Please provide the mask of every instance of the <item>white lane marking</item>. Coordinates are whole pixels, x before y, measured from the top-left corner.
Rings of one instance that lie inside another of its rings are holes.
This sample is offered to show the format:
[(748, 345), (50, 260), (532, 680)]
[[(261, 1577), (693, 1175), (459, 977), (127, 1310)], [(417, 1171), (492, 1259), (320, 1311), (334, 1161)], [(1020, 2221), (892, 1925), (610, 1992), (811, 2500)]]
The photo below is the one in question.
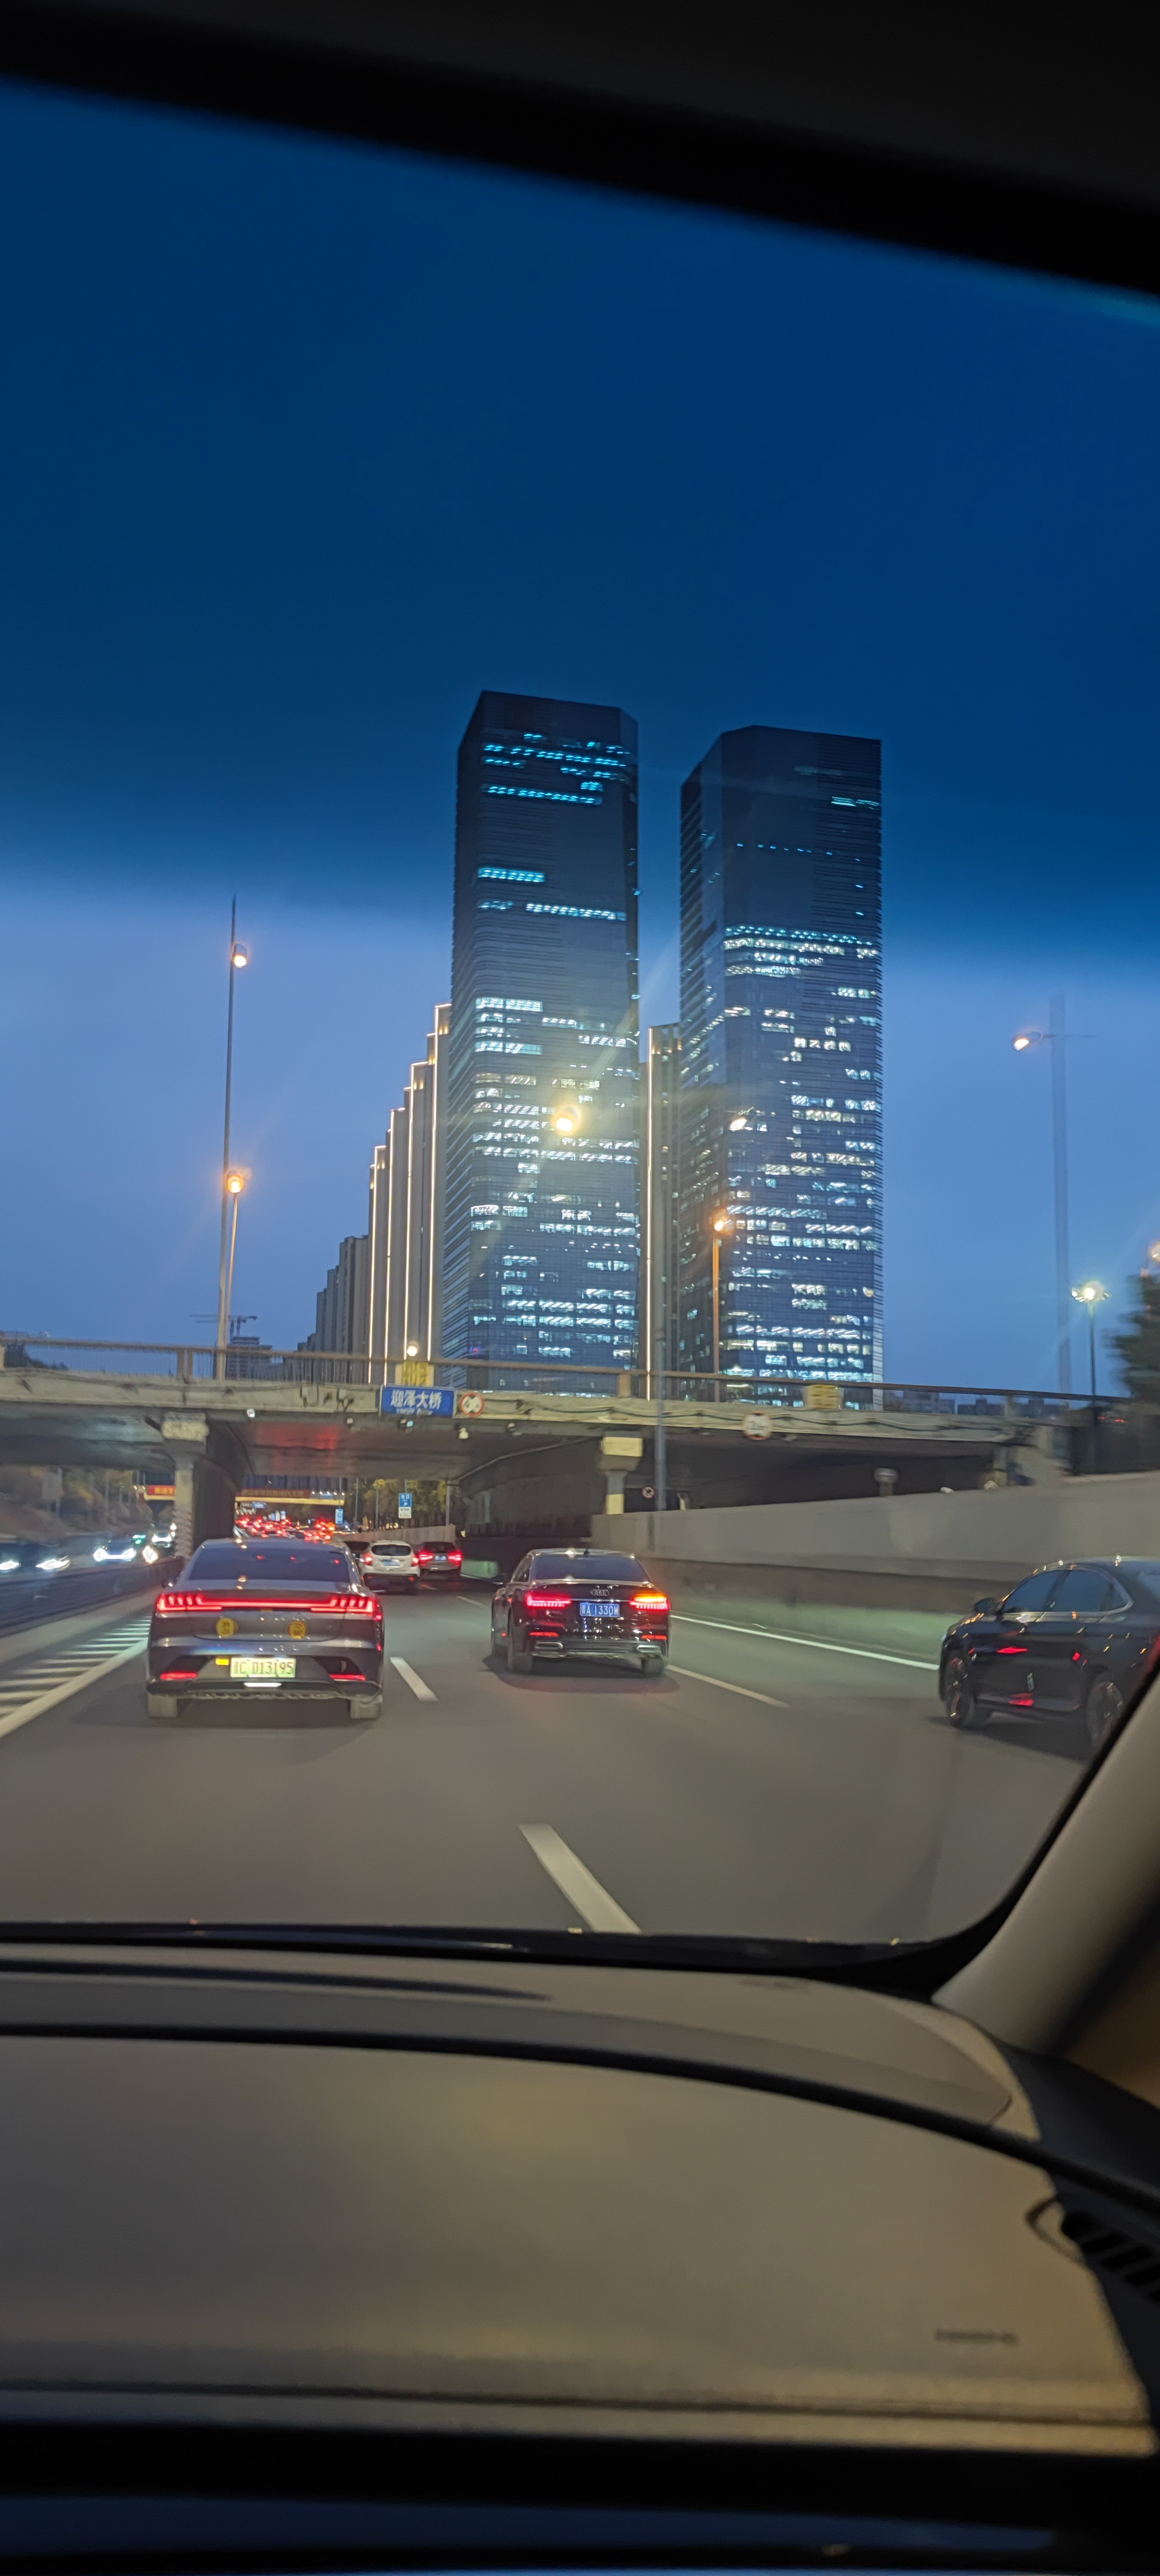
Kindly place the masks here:
[(713, 1676), (674, 1666), (670, 1662), (668, 1669), (684, 1678), (690, 1678), (778, 1708), (786, 1708), (788, 1703), (771, 1695), (742, 1686), (717, 1676)]
[(546, 1872), (565, 1896), (588, 1927), (595, 1930), (638, 1933), (639, 1927), (605, 1890), (574, 1852), (549, 1825), (521, 1825), (520, 1831)]
[(419, 1701), (434, 1702), (437, 1696), (404, 1659), (393, 1654), (388, 1660)]
[(671, 1613), (673, 1619), (690, 1624), (762, 1638), (797, 1646), (884, 1662), (926, 1672), (937, 1672), (939, 1668), (936, 1663), (878, 1650), (860, 1648), (804, 1636), (734, 1623), (699, 1618), (692, 1614)]
[(71, 1696), (144, 1653), (147, 1640), (144, 1634), (139, 1640), (98, 1664), (91, 1663), (54, 1688), (41, 1693), (0, 1717), (0, 1737), (13, 1732), (64, 1701)]

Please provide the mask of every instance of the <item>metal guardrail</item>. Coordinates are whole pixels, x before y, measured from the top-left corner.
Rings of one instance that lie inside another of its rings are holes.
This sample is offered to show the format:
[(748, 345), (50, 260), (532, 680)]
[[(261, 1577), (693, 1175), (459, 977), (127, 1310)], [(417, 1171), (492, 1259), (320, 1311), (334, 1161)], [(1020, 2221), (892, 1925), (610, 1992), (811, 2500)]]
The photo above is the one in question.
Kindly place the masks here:
[[(1, 1364), (10, 1371), (62, 1370), (66, 1372), (171, 1377), (181, 1384), (245, 1380), (273, 1385), (324, 1384), (377, 1387), (392, 1380), (396, 1364), (356, 1354), (151, 1343), (127, 1343), (0, 1332)], [(785, 1408), (817, 1406), (820, 1392), (818, 1381), (738, 1372), (664, 1372), (662, 1388), (649, 1372), (583, 1362), (499, 1360), (443, 1355), (433, 1361), (436, 1383), (501, 1392), (545, 1392), (634, 1397), (652, 1402), (661, 1391), (666, 1403), (734, 1401)], [(1023, 1416), (1030, 1421), (1082, 1418), (1096, 1406), (1126, 1414), (1133, 1409), (1130, 1398), (1068, 1394), (1040, 1389), (938, 1385), (897, 1379), (882, 1381), (830, 1381), (835, 1410), (945, 1414), (969, 1417)]]

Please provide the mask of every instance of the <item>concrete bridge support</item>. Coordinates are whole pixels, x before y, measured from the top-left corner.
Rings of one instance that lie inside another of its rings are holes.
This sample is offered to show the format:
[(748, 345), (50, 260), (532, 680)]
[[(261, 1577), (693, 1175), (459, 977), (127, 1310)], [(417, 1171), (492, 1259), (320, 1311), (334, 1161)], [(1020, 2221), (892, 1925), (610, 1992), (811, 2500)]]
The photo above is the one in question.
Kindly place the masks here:
[(246, 1479), (246, 1460), (239, 1444), (231, 1436), (212, 1429), (204, 1416), (185, 1415), (162, 1418), (161, 1435), (173, 1462), (175, 1496), (176, 1550), (184, 1560), (203, 1539), (232, 1535), (236, 1497)]

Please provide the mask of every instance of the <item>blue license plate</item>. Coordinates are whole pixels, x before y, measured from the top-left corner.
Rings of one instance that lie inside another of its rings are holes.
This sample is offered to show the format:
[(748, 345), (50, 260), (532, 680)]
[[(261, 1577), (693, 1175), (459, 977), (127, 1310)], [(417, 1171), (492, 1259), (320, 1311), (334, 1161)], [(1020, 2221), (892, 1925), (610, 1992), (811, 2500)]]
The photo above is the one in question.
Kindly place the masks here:
[(585, 1601), (580, 1604), (582, 1620), (593, 1621), (618, 1620), (620, 1615), (620, 1605), (616, 1603), (602, 1603)]

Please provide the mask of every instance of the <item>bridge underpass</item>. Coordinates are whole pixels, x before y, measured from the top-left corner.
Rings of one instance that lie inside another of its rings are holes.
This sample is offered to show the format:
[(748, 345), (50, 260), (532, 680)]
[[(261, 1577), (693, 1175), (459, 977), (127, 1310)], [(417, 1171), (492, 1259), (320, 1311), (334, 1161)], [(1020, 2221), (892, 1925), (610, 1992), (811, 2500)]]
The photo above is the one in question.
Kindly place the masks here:
[[(467, 1388), (450, 1397), (454, 1410), (395, 1418), (382, 1412), (377, 1386), (194, 1379), (48, 1366), (0, 1369), (0, 1462), (8, 1464), (122, 1466), (156, 1482), (173, 1476), (179, 1548), (184, 1555), (203, 1537), (229, 1532), (237, 1493), (275, 1478), (445, 1477), (457, 1489), (461, 1518), (479, 1535), (530, 1529), (584, 1533), (593, 1514), (639, 1504), (654, 1480), (654, 1408), (641, 1397)], [(1010, 1405), (981, 1415), (860, 1405), (828, 1412), (790, 1405), (757, 1407), (747, 1398), (712, 1402), (683, 1401), (667, 1407), (668, 1494), (686, 1508), (977, 1486), (989, 1478), (1050, 1482), (1063, 1471), (1051, 1453), (1057, 1430)]]

